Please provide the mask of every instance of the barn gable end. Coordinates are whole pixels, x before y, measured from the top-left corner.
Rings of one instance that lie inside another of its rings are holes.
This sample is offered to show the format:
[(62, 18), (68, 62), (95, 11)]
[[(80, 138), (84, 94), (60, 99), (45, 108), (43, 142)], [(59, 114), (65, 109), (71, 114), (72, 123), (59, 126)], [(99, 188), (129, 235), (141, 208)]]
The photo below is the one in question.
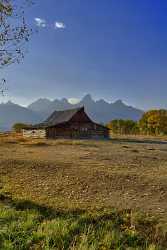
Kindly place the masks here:
[(73, 123), (77, 122), (78, 123), (92, 123), (92, 121), (86, 113), (84, 109), (85, 108), (82, 108), (76, 112), (72, 117), (69, 122)]

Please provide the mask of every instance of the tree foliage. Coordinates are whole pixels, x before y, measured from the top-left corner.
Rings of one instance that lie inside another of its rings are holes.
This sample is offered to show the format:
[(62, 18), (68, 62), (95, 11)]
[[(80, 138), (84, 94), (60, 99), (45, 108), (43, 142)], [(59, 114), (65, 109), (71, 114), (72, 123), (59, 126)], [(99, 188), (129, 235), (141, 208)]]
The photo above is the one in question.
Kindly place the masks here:
[(151, 110), (145, 113), (141, 119), (140, 118), (139, 125), (141, 133), (151, 135), (162, 135), (167, 134), (167, 110), (162, 109), (160, 110)]
[(12, 128), (14, 132), (19, 133), (23, 132), (22, 131), (22, 129), (29, 127), (29, 125), (22, 123), (15, 123)]
[(136, 134), (155, 135), (166, 135), (167, 133), (167, 110), (161, 109), (159, 110), (151, 110), (144, 113), (142, 117), (138, 122), (130, 120), (124, 120), (120, 119), (116, 120), (113, 120), (107, 125), (111, 130), (113, 134)]
[(4, 68), (3, 67), (11, 64), (16, 62), (20, 62), (20, 61), (24, 56), (25, 43), (29, 40), (31, 32), (31, 29), (29, 29), (27, 23), (26, 25), (25, 17), (24, 13), (25, 3), (32, 3), (28, 0), (22, 1), (19, 4), (19, 0), (0, 0), (0, 68)]
[(115, 119), (117, 120), (112, 120), (108, 125), (107, 124), (108, 128), (110, 128), (113, 134), (137, 134), (139, 132), (138, 123), (132, 120), (127, 120), (119, 119)]

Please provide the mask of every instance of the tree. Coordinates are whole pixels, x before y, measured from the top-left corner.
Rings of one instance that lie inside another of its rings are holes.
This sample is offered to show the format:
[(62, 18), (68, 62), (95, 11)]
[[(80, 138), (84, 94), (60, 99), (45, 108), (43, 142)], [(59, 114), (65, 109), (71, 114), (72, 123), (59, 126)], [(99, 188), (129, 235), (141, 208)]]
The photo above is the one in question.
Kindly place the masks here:
[(118, 134), (119, 127), (118, 124), (118, 120), (114, 119), (116, 120), (113, 120), (107, 124), (107, 127), (111, 130), (113, 134)]
[[(25, 43), (29, 40), (31, 32), (26, 23), (24, 16), (24, 5), (20, 6), (18, 6), (15, 0), (0, 0), (0, 66), (1, 68), (15, 62), (20, 62), (20, 61), (24, 56), (24, 47)], [(26, 1), (27, 3), (30, 1)]]
[(132, 120), (127, 120), (119, 119), (115, 119), (117, 120), (113, 120), (106, 126), (112, 130), (113, 134), (138, 134), (139, 132), (138, 123)]
[(138, 124), (138, 123), (132, 120), (125, 120), (124, 123), (124, 134), (138, 134), (139, 133)]
[(159, 110), (151, 110), (145, 113), (144, 114), (141, 119), (140, 118), (139, 125), (140, 129), (143, 134), (154, 135), (162, 135), (167, 134), (167, 110), (161, 109)]
[[(19, 63), (24, 57), (25, 47), (25, 43), (29, 40), (32, 30), (28, 28), (28, 25), (27, 25), (25, 20), (24, 13), (25, 4), (32, 4), (31, 0), (20, 1), (23, 3), (19, 5), (19, 0), (0, 0), (0, 69), (11, 64), (16, 62)], [(3, 90), (3, 87), (4, 79), (3, 79), (1, 80), (0, 81), (0, 90), (4, 91)]]
[(20, 123), (15, 123), (12, 128), (14, 132), (19, 133), (20, 133), (23, 131), (21, 130), (30, 126), (28, 124)]

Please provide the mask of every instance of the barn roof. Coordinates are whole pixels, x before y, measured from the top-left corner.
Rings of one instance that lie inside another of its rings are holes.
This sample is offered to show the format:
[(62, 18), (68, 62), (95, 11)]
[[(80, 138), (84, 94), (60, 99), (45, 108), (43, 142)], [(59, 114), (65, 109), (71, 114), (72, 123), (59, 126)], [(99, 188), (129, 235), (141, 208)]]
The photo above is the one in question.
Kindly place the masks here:
[(39, 124), (34, 125), (33, 128), (44, 128), (57, 125), (63, 123), (68, 122), (78, 111), (83, 110), (84, 110), (84, 107), (80, 107), (80, 108), (71, 109), (62, 111), (55, 111), (43, 122)]

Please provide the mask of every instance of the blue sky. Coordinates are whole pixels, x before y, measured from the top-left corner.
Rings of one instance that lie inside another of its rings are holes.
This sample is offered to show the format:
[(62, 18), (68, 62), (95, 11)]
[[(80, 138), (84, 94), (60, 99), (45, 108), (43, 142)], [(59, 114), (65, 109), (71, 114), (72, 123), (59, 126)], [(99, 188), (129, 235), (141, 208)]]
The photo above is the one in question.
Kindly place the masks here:
[(13, 65), (3, 70), (2, 75), (7, 78), (8, 84), (8, 91), (6, 97), (2, 101), (10, 99), (18, 103), (25, 105), (40, 97), (47, 97), (52, 99), (65, 97), (70, 98), (81, 98), (84, 94), (89, 93), (96, 99), (103, 98), (111, 102), (117, 99), (122, 99), (127, 103), (145, 109), (160, 107), (167, 108), (167, 14), (167, 1), (162, 0), (71, 0), (35, 0), (36, 4), (32, 7), (28, 9), (26, 14), (28, 23), (35, 29), (37, 22), (35, 18), (42, 19), (46, 27), (39, 27), (39, 32), (34, 34), (29, 44), (27, 44), (27, 52), (24, 61), (18, 65)]

